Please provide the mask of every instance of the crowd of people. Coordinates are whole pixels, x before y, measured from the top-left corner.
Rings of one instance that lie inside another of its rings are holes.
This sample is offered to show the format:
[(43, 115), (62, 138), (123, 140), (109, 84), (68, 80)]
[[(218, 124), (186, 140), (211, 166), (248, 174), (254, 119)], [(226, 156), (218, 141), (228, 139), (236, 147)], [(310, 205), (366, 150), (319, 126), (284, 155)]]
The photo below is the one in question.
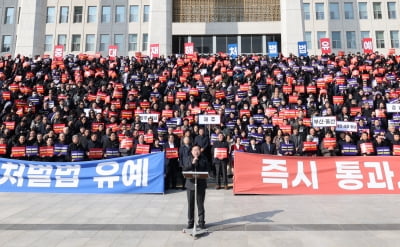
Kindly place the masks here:
[[(234, 59), (222, 53), (212, 55), (178, 55), (154, 58), (144, 57), (106, 57), (86, 55), (68, 55), (61, 61), (54, 61), (49, 57), (0, 57), (1, 118), (0, 157), (40, 161), (76, 161), (109, 158), (162, 151), (166, 151), (166, 170), (168, 187), (176, 187), (182, 157), (189, 154), (191, 145), (199, 145), (202, 151), (214, 165), (217, 174), (223, 174), (222, 179), (218, 175), (217, 188), (227, 188), (227, 164), (233, 165), (234, 153), (238, 151), (278, 155), (323, 156), (350, 155), (400, 155), (400, 114), (386, 108), (388, 103), (398, 104), (400, 92), (400, 56), (375, 54), (349, 54), (300, 57), (293, 56), (272, 58), (262, 55), (242, 55)], [(315, 126), (311, 120), (315, 117), (336, 117), (337, 121), (350, 123), (339, 130), (334, 126)], [(220, 124), (199, 125), (199, 115), (220, 115)]]

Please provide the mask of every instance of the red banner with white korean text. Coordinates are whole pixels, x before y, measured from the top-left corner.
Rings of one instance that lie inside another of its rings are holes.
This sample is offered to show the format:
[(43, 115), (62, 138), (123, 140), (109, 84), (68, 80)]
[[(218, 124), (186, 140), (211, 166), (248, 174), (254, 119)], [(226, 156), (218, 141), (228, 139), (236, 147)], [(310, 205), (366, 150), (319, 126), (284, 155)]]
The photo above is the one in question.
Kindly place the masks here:
[(281, 156), (254, 154), (239, 152), (235, 154), (234, 181), (234, 194), (396, 194), (400, 193), (400, 167), (398, 164), (398, 157), (390, 156), (385, 157), (381, 156), (326, 157), (315, 157)]

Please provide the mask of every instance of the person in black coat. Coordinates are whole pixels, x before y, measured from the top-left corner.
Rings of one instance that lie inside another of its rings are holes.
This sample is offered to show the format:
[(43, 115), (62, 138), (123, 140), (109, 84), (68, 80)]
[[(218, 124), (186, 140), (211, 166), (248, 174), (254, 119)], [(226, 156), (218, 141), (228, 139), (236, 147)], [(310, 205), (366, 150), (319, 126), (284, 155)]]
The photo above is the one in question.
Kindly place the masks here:
[(274, 143), (272, 143), (272, 137), (270, 135), (266, 135), (265, 137), (265, 141), (261, 146), (261, 153), (265, 154), (269, 154), (274, 155), (276, 154), (276, 144)]
[[(165, 184), (165, 189), (169, 189), (171, 185), (172, 189), (176, 189), (177, 182), (177, 178), (182, 176), (180, 172), (178, 158), (165, 158), (166, 175)], [(178, 148), (178, 152), (179, 150), (179, 146), (178, 146), (176, 141), (175, 140), (175, 136), (171, 133), (168, 137), (168, 141), (164, 144), (163, 149), (164, 151), (168, 148)], [(179, 157), (179, 152), (178, 155)]]
[(246, 149), (246, 152), (251, 153), (261, 153), (261, 151), (260, 147), (256, 142), (256, 140), (253, 136), (250, 140), (250, 144), (249, 145)]
[(218, 136), (218, 141), (215, 141), (212, 148), (213, 161), (214, 167), (215, 165), (217, 184), (216, 189), (221, 189), (221, 174), (224, 185), (224, 189), (228, 189), (227, 170), (228, 159), (228, 155), (226, 155), (226, 158), (217, 158), (216, 155), (216, 148), (226, 148), (227, 153), (229, 149), (229, 144), (225, 141), (225, 137), (221, 132)]
[[(209, 169), (209, 164), (205, 156), (201, 152), (201, 146), (196, 145), (191, 148), (191, 155), (185, 156), (183, 162), (183, 171), (198, 171), (207, 172)], [(198, 219), (198, 223), (200, 228), (205, 229), (205, 210), (204, 208), (205, 194), (207, 186), (207, 179), (197, 179), (197, 195)], [(188, 229), (193, 228), (194, 224), (194, 209), (195, 199), (194, 201), (195, 193), (195, 183), (194, 179), (187, 179), (185, 185), (187, 189), (188, 211)]]

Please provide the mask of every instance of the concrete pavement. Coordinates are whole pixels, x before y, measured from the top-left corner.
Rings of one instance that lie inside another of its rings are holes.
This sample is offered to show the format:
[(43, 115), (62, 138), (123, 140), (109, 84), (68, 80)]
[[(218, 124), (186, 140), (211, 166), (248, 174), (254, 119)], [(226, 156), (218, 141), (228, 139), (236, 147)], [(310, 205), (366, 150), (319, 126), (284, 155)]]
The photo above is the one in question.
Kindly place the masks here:
[(0, 193), (0, 246), (69, 246), (100, 246), (216, 246), (277, 246), (281, 247), (294, 246), (322, 246), (326, 247), (365, 246), (399, 246), (400, 234), (400, 219), (398, 207), (400, 203), (400, 195), (329, 195), (325, 196), (305, 195), (273, 195), (257, 196), (249, 195), (233, 196), (231, 190), (216, 190), (209, 188), (206, 194), (206, 224), (209, 229), (209, 233), (196, 240), (180, 232), (186, 224), (186, 192), (180, 190), (170, 191), (164, 195), (90, 194), (47, 194), (25, 193)]

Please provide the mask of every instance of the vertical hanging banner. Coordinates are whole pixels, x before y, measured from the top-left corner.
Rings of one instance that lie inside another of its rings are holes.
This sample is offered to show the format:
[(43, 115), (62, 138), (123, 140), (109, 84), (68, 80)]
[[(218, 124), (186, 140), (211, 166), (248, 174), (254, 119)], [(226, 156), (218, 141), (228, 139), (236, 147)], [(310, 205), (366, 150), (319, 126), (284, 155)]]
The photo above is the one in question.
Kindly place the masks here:
[(307, 43), (306, 41), (302, 41), (298, 42), (298, 54), (299, 58), (300, 56), (304, 56), (304, 57), (308, 56)]
[(158, 58), (160, 55), (160, 51), (159, 44), (150, 44), (150, 57), (153, 58)]
[(322, 54), (330, 54), (331, 52), (331, 48), (330, 39), (328, 38), (321, 38), (320, 41), (320, 45)]
[(236, 44), (228, 44), (228, 54), (231, 58), (236, 59), (238, 55), (238, 45)]
[(234, 194), (399, 194), (400, 190), (400, 167), (398, 163), (399, 158), (392, 156), (345, 156), (327, 157), (308, 157), (284, 156), (254, 154), (242, 152), (237, 152), (234, 157), (235, 161), (234, 174)]
[(112, 61), (116, 59), (118, 48), (118, 46), (114, 45), (110, 45), (108, 49), (108, 52), (109, 60), (113, 60)]
[(362, 45), (363, 51), (366, 55), (367, 54), (373, 53), (373, 47), (372, 38), (363, 38), (362, 41)]
[(274, 41), (272, 42), (268, 42), (267, 46), (268, 50), (268, 55), (271, 57), (278, 57), (279, 53), (278, 55), (278, 43)]
[(55, 46), (54, 47), (54, 60), (57, 61), (62, 61), (63, 59), (64, 50), (64, 46), (62, 45), (57, 45)]
[(65, 162), (44, 162), (28, 161), (8, 159), (0, 159), (0, 192), (34, 192), (57, 193), (164, 193), (164, 152), (159, 153), (131, 156), (93, 161)]
[(187, 55), (193, 55), (194, 53), (194, 43), (190, 42), (186, 43), (184, 43), (184, 54)]

